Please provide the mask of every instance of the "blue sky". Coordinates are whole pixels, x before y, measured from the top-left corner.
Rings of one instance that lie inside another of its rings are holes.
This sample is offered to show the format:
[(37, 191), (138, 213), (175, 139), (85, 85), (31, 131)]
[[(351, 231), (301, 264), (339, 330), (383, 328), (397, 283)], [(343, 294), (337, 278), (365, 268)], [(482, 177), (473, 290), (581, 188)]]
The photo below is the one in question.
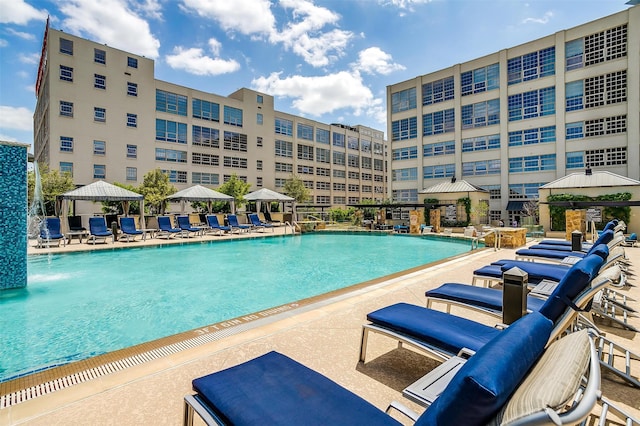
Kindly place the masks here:
[(0, 0), (0, 139), (32, 144), (32, 116), (35, 105), (34, 85), (47, 14), (51, 17), (51, 26), (82, 37), (155, 59), (155, 78), (225, 96), (244, 86), (274, 95), (276, 109), (327, 123), (363, 124), (386, 132), (386, 86), (570, 28), (628, 8), (623, 0), (229, 0)]

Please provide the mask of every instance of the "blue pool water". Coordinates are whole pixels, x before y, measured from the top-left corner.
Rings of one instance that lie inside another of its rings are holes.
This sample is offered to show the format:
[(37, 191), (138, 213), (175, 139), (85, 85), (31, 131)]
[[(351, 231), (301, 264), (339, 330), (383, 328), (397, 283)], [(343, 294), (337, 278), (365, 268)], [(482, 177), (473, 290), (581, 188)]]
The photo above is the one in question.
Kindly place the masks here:
[(112, 351), (310, 297), (469, 251), (471, 243), (408, 236), (340, 233), (254, 239), (88, 252), (28, 257), (28, 284), (26, 288), (0, 292), (0, 382), (31, 372)]

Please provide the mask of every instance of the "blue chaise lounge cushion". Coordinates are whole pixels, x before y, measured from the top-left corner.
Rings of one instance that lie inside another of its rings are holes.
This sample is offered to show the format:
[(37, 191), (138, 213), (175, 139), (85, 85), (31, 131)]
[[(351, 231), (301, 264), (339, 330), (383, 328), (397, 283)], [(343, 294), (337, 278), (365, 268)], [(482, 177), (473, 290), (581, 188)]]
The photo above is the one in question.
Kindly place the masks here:
[(228, 369), (193, 380), (193, 388), (226, 424), (241, 425), (359, 425), (365, 426), (388, 425), (399, 425), (401, 424), (371, 404), (322, 375), (282, 354), (275, 352), (270, 352), (264, 355)]
[(411, 337), (427, 345), (447, 352), (453, 355), (457, 354), (463, 347), (476, 351), (502, 331), (498, 329), (464, 318), (439, 311), (405, 303), (397, 303), (372, 312), (367, 315), (367, 319), (375, 325), (380, 326)]
[(485, 425), (496, 415), (540, 356), (549, 338), (553, 325), (548, 319), (538, 313), (531, 313), (518, 320), (484, 346), (464, 364), (443, 392), (416, 422), (416, 426), (473, 425)]
[[(425, 293), (425, 296), (436, 299), (449, 300), (470, 305), (492, 310), (498, 312), (502, 311), (503, 301), (503, 293), (502, 289), (498, 289), (473, 286), (467, 284), (453, 283), (445, 283), (435, 289), (430, 290)], [(538, 311), (544, 303), (545, 300), (532, 296), (527, 296), (527, 309), (531, 311)]]

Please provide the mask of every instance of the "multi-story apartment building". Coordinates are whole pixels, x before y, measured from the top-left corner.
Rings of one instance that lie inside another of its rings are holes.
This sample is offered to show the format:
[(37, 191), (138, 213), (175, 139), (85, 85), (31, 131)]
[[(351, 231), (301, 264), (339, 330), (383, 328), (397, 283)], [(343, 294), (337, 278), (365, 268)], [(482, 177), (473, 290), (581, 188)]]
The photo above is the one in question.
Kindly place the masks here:
[(387, 87), (388, 120), (387, 129), (390, 140), (391, 193), (393, 201), (418, 202), (421, 190), (447, 179), (461, 178), (490, 191), (490, 220), (517, 219), (524, 200), (536, 198), (540, 186), (571, 173), (588, 168), (606, 170), (638, 180), (640, 176), (640, 7), (634, 6), (622, 12), (530, 42)]
[(51, 169), (71, 172), (75, 183), (82, 185), (98, 180), (139, 185), (147, 171), (160, 167), (179, 190), (197, 183), (216, 188), (235, 174), (252, 185), (251, 191), (263, 187), (280, 190), (293, 173), (301, 178), (314, 195), (310, 203), (325, 206), (343, 206), (369, 199), (379, 201), (388, 198), (384, 132), (366, 127), (322, 123), (274, 110), (273, 96), (243, 88), (225, 97), (155, 79), (153, 60), (52, 29), (47, 24), (36, 86), (37, 104), (34, 116), (34, 155), (37, 162), (48, 164)]

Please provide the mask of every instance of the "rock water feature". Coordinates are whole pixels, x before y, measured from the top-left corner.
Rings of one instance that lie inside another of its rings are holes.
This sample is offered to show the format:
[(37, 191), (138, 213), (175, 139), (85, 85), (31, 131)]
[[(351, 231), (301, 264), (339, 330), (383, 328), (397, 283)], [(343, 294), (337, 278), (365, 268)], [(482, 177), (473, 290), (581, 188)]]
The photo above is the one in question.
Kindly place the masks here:
[(0, 200), (0, 291), (2, 290), (26, 287), (27, 283), (27, 156), (28, 145), (14, 142), (0, 141)]

